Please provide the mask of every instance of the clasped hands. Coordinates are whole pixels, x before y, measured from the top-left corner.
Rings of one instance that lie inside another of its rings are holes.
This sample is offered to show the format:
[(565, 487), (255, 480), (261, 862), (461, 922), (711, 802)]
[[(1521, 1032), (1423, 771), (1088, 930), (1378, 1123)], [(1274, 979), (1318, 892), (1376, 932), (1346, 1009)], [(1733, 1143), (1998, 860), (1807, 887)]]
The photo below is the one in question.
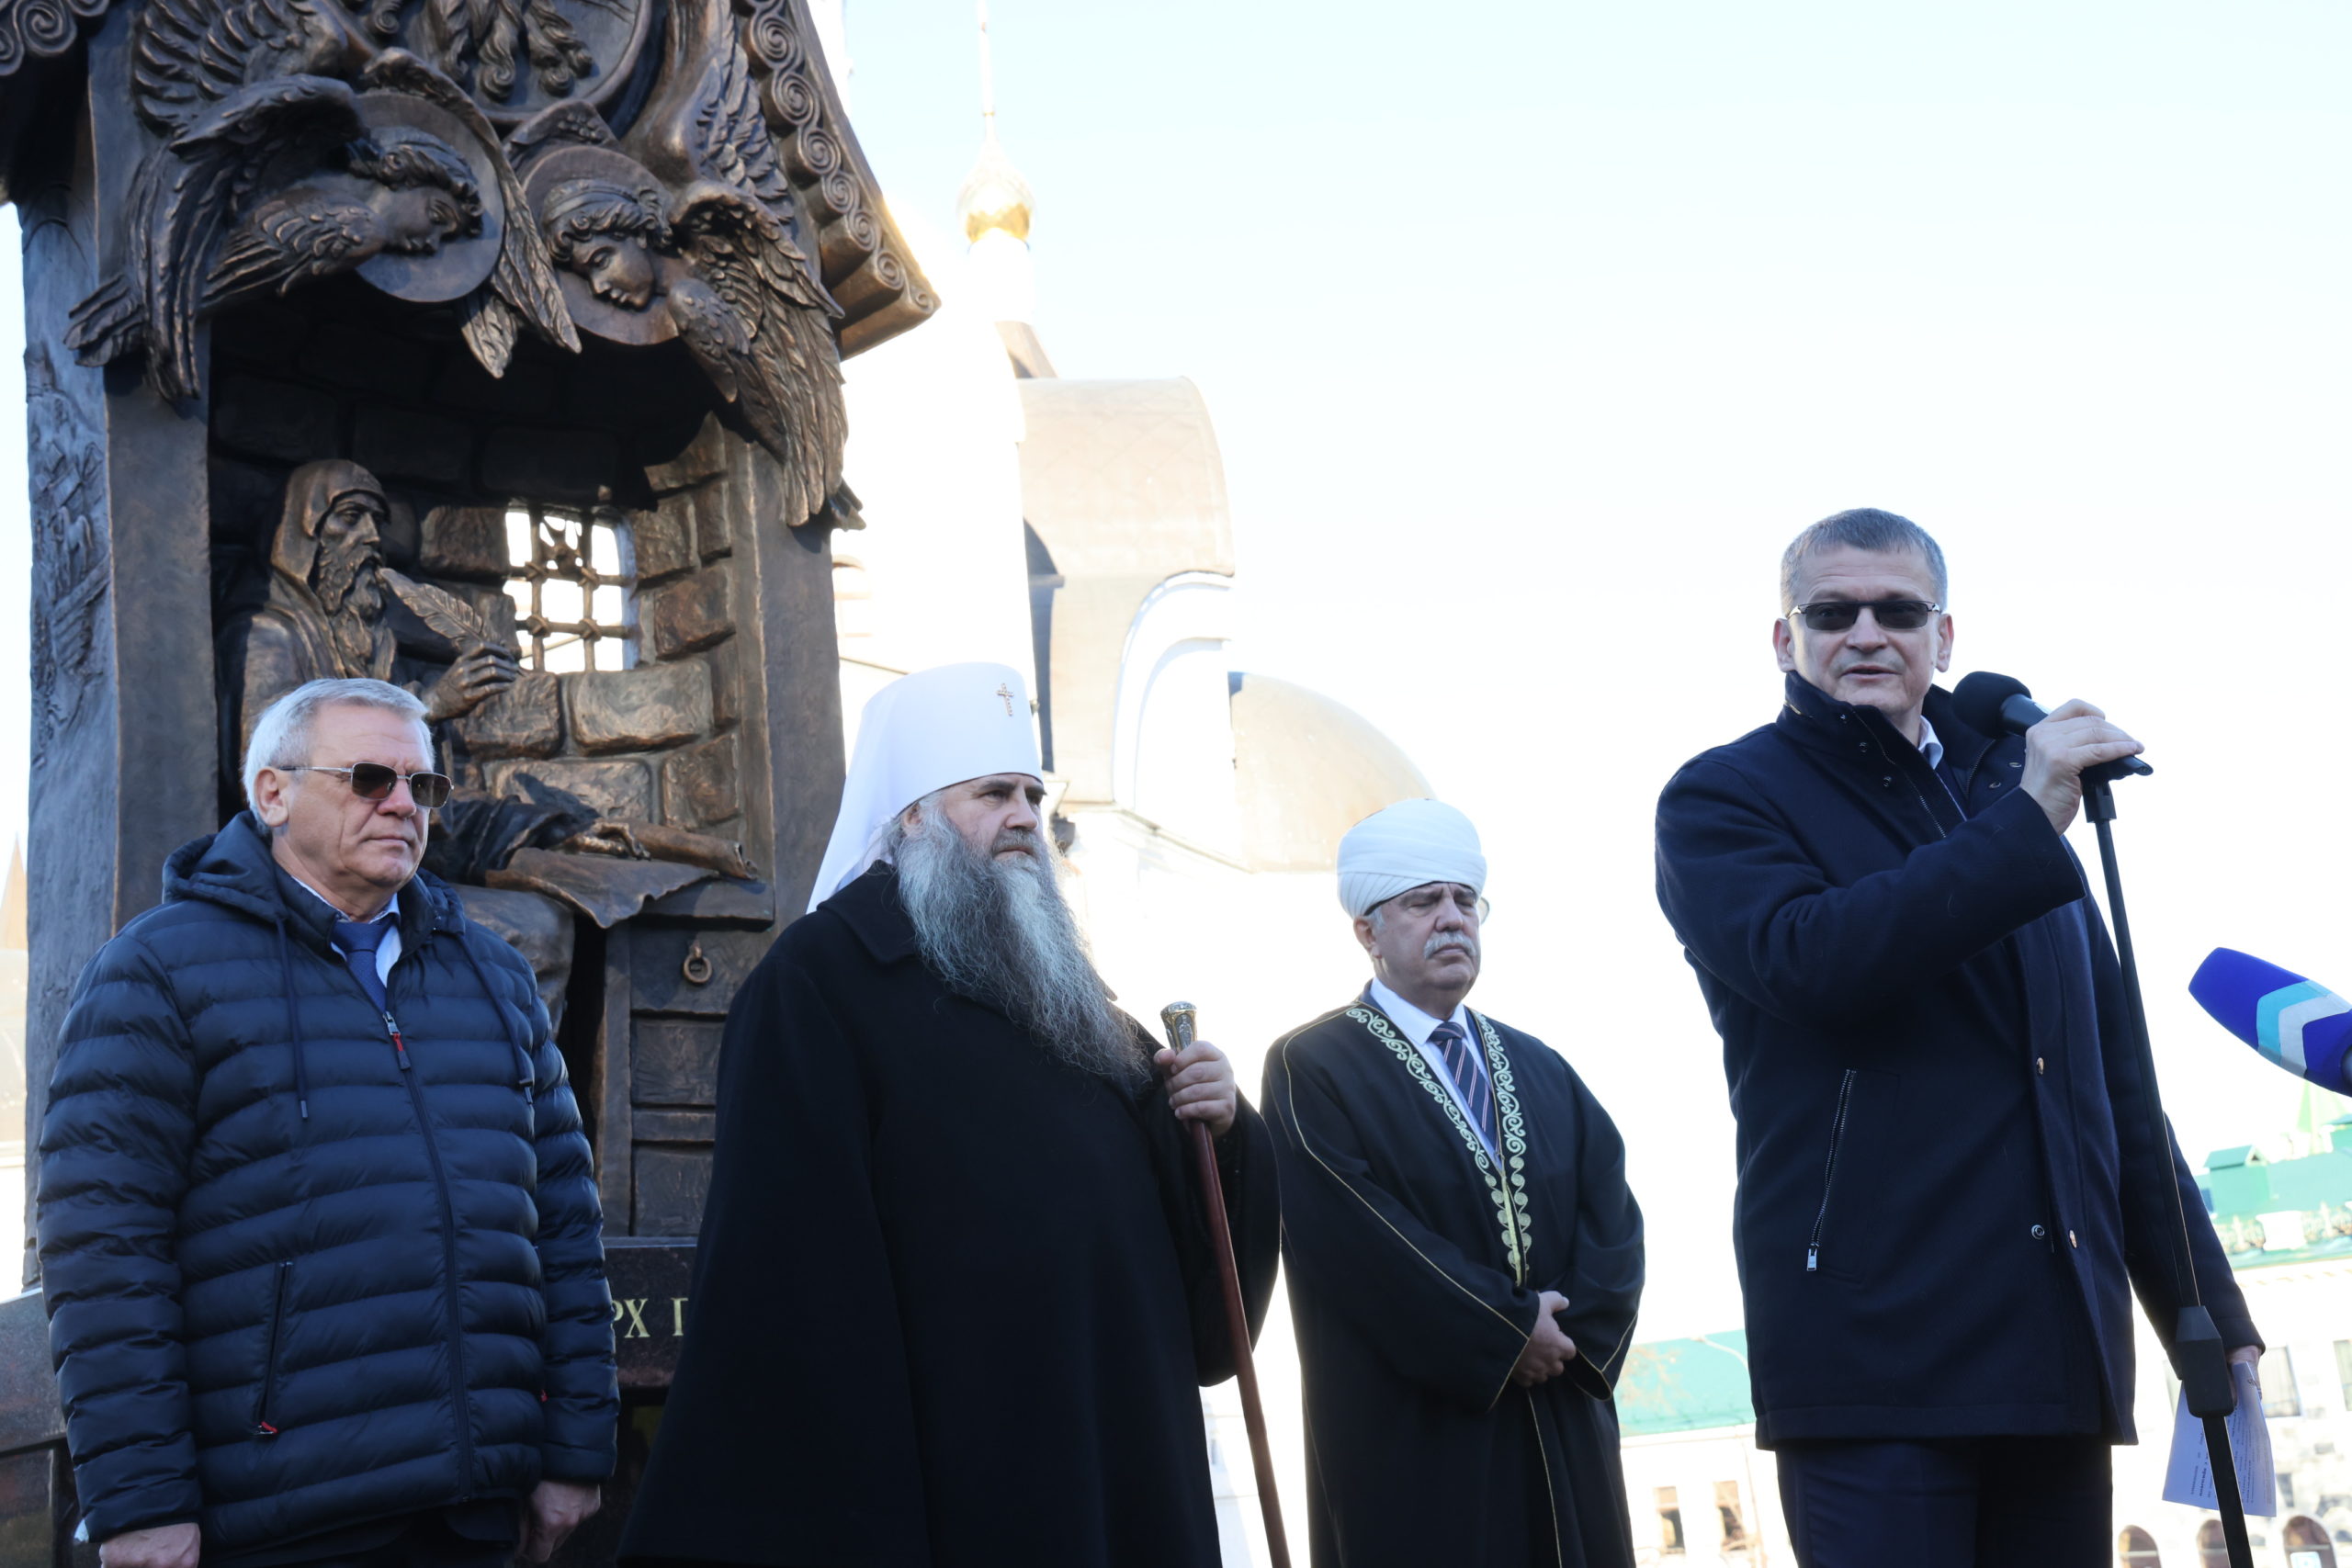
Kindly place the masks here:
[(1557, 1292), (1545, 1290), (1539, 1296), (1539, 1314), (1535, 1325), (1512, 1371), (1511, 1382), (1523, 1388), (1531, 1388), (1561, 1374), (1578, 1353), (1574, 1341), (1554, 1319), (1569, 1306), (1568, 1298)]

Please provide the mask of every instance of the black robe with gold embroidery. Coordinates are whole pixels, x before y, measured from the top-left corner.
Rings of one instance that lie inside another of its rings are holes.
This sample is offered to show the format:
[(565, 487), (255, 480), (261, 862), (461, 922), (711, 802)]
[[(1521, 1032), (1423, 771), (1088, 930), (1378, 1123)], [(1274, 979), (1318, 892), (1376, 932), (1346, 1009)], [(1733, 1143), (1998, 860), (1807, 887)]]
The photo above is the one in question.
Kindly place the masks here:
[[(1532, 1037), (1478, 1015), (1504, 1137), (1498, 1157), (1488, 1157), (1428, 1061), (1386, 1017), (1363, 999), (1291, 1033), (1269, 1053), (1263, 1090), (1282, 1179), (1284, 1259), (1303, 1370), (1309, 1455), (1307, 1509), (1315, 1568), (1620, 1568), (1634, 1562), (1612, 1392), (1632, 1333), (1644, 1270), (1641, 1215), (1625, 1181), (1623, 1144), (1610, 1118), (1563, 1059)], [(1580, 1351), (1565, 1374), (1528, 1391), (1510, 1382), (1546, 1289), (1570, 1299), (1558, 1322)]]
[[(1185, 1138), (1158, 1084), (1136, 1097), (1053, 1059), (1004, 1013), (950, 992), (921, 961), (893, 872), (878, 867), (789, 927), (737, 995), (724, 1036), (716, 1156), (678, 1371), (623, 1541), (624, 1562), (733, 1562), (787, 1568), (1216, 1568), (1219, 1549), (1198, 1388), (1232, 1373), (1222, 1298)], [(1219, 1156), (1252, 1329), (1270, 1298), (1277, 1257), (1274, 1172), (1265, 1123), (1246, 1103)]]

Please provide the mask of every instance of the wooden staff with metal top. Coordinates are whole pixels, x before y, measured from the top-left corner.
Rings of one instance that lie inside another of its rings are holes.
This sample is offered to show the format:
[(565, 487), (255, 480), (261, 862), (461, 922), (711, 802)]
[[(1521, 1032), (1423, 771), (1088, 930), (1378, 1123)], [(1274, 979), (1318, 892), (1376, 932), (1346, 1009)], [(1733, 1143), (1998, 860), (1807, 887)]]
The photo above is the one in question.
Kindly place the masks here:
[[(1190, 1121), (1197, 1181), (1207, 1210), (1227, 1321), (1272, 1568), (1290, 1568), (1271, 1453), (1254, 1367), (1247, 1314), (1212, 1136), (1205, 1121)], [(1188, 1002), (1174, 1002), (1162, 1009), (1161, 1017), (1170, 1048), (1180, 1054), (1193, 1043), (1196, 1010)]]

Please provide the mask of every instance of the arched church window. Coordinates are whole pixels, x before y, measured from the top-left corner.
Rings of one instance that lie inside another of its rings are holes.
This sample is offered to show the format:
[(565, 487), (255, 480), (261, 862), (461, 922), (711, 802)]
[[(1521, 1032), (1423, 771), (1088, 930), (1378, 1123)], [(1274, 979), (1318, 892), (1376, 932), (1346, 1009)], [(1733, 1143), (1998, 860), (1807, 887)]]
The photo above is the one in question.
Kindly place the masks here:
[(635, 574), (633, 554), (626, 525), (616, 514), (516, 502), (507, 511), (508, 580), (504, 589), (515, 605), (522, 651), (528, 669), (559, 672), (624, 669), (636, 664)]
[(2200, 1568), (2230, 1568), (2228, 1551), (2222, 1525), (2217, 1518), (2207, 1521), (2199, 1527), (2197, 1537)]
[(2281, 1534), (2288, 1568), (2336, 1568), (2337, 1558), (2325, 1529), (2308, 1516), (2297, 1516), (2288, 1520)]
[(2161, 1568), (2160, 1555), (2153, 1537), (2145, 1529), (2133, 1526), (2120, 1530), (2118, 1540), (2118, 1552), (2120, 1568)]

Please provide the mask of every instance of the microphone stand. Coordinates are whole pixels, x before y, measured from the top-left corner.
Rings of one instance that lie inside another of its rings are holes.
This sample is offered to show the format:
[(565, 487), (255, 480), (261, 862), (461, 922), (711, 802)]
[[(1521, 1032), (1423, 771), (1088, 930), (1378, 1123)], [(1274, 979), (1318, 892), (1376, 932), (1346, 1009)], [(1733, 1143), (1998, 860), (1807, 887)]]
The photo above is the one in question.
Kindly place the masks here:
[[(2224, 1345), (2197, 1283), (2185, 1207), (2167, 1159), (2166, 1180), (2177, 1221), (2173, 1238), (2175, 1289), (2184, 1303), (2177, 1315), (2169, 1358), (2185, 1392), (2188, 1412), (2201, 1419), (2231, 1568), (2252, 1568), (2253, 1561), (2226, 1418), (2236, 1406), (2235, 1388)], [(2086, 773), (2083, 780), (2086, 815), (2095, 826), (2114, 936), (2121, 971), (2129, 1035), (2144, 1085), (2148, 1131), (2154, 1147), (2170, 1148), (2170, 1129), (2159, 1099), (2153, 1052), (2112, 835), (2116, 809), (2111, 790), (2113, 763)]]

